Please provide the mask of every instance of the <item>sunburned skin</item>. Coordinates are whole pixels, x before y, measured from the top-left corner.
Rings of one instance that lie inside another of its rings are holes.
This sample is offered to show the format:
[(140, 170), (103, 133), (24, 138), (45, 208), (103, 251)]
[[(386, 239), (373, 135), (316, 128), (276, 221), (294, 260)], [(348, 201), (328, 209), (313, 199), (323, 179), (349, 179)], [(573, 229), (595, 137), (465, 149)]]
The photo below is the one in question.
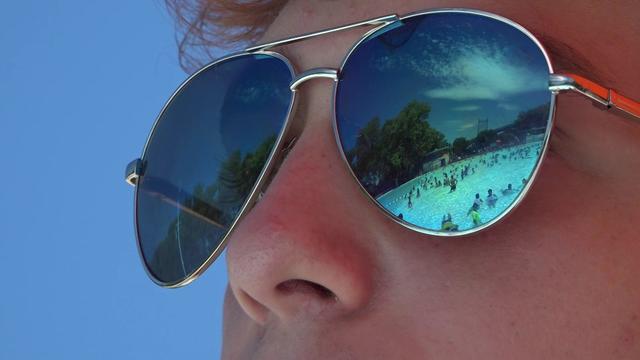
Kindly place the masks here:
[[(594, 107), (583, 96), (560, 95), (550, 150), (528, 196), (508, 218), (488, 230), (462, 238), (442, 239), (414, 232), (396, 224), (370, 202), (355, 183), (339, 153), (331, 125), (332, 81), (312, 80), (300, 87), (295, 122), (305, 128), (263, 197), (232, 234), (227, 252), (229, 283), (225, 304), (223, 359), (640, 359), (640, 245), (637, 220), (640, 216), (640, 125)], [(598, 81), (630, 97), (640, 99), (640, 24), (637, 20), (637, 1), (579, 3), (567, 1), (508, 2), (477, 1), (290, 1), (265, 34), (263, 41), (267, 41), (393, 13), (401, 14), (438, 7), (463, 7), (493, 12), (513, 20), (554, 45), (549, 47), (556, 72), (575, 72)], [(360, 29), (326, 36), (276, 49), (285, 52), (300, 72), (318, 67), (338, 67), (350, 48), (366, 30)]]

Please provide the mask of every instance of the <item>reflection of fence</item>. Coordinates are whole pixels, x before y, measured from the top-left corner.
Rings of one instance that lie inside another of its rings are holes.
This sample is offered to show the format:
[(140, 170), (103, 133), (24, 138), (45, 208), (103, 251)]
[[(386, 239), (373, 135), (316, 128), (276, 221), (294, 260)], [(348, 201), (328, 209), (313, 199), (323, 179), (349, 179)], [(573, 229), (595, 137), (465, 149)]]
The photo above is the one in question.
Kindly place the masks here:
[(142, 194), (156, 198), (177, 209), (219, 229), (226, 230), (228, 226), (221, 223), (224, 216), (224, 210), (201, 199), (198, 196), (180, 188), (165, 180), (157, 177), (146, 176), (144, 180), (144, 186), (140, 187), (140, 193), (138, 196)]
[(496, 140), (497, 144), (498, 142), (502, 145), (516, 145), (522, 143), (522, 138), (517, 135), (510, 132), (504, 131), (498, 133), (498, 139)]
[(542, 142), (544, 140), (545, 134), (546, 133), (541, 133), (543, 134), (527, 134), (526, 139), (526, 143), (538, 142)]

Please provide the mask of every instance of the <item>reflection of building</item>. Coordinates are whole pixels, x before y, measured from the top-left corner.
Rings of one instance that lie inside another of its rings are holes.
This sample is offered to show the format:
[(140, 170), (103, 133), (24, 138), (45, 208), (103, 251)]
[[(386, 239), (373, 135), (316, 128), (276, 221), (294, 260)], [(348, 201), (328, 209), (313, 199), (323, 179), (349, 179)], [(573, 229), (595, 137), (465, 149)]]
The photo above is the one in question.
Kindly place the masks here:
[(444, 147), (433, 151), (426, 156), (425, 161), (423, 165), (423, 172), (427, 172), (436, 170), (445, 166), (449, 163), (450, 159), (450, 151), (449, 147)]
[(476, 135), (483, 131), (488, 129), (488, 118), (484, 118), (486, 119), (479, 119), (477, 125), (477, 131)]

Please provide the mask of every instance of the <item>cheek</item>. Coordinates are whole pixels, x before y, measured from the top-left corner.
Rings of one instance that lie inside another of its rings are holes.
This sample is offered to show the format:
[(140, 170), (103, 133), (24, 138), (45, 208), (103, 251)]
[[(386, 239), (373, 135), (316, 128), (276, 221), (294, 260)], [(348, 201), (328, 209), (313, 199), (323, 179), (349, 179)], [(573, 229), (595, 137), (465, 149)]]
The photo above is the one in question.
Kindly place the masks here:
[(253, 346), (263, 334), (263, 330), (252, 321), (246, 315), (237, 302), (228, 286), (225, 295), (223, 313), (224, 317), (223, 324), (223, 358), (227, 359), (244, 358), (253, 352)]
[(637, 177), (640, 164), (640, 126), (611, 112), (601, 110), (591, 105), (589, 101), (580, 96), (571, 94), (563, 94), (559, 96), (554, 134), (551, 140), (551, 146), (571, 167), (588, 175), (602, 178), (603, 182), (612, 182), (632, 180)]

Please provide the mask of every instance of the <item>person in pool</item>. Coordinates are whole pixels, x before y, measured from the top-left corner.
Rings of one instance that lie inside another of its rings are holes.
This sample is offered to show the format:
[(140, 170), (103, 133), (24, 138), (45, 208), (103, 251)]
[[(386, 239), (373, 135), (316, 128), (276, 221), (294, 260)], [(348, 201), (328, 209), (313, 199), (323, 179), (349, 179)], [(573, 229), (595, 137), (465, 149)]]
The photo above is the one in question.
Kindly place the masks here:
[(458, 231), (459, 226), (452, 221), (452, 217), (450, 213), (446, 214), (448, 215), (443, 215), (441, 227), (441, 230), (448, 231)]
[[(640, 243), (636, 224), (640, 215), (638, 181), (640, 174), (640, 128), (608, 111), (600, 111), (578, 96), (559, 97), (550, 145), (533, 188), (513, 213), (487, 230), (458, 238), (444, 238), (413, 232), (387, 217), (363, 194), (341, 156), (332, 127), (333, 81), (313, 78), (298, 88), (295, 124), (304, 124), (304, 130), (275, 175), (259, 203), (243, 218), (229, 238), (226, 254), (228, 286), (225, 298), (222, 359), (329, 359), (624, 360), (640, 360)], [(220, 54), (219, 46), (240, 48), (394, 13), (402, 15), (426, 9), (461, 7), (493, 12), (523, 25), (542, 41), (554, 65), (553, 72), (581, 74), (636, 99), (640, 97), (638, 1), (608, 1), (370, 0), (314, 1), (168, 0), (186, 37), (180, 48), (189, 73), (207, 60), (206, 54)], [(429, 124), (436, 129), (440, 103), (486, 101), (486, 83), (498, 83), (502, 92), (490, 96), (519, 99), (528, 94), (510, 92), (514, 84), (528, 83), (527, 69), (509, 68), (509, 55), (500, 49), (487, 48), (498, 56), (489, 61), (476, 62), (477, 52), (467, 51), (455, 65), (463, 72), (481, 76), (452, 89), (438, 83), (416, 95), (432, 93), (441, 97), (430, 104)], [(369, 27), (349, 30), (274, 48), (290, 58), (299, 73), (313, 68), (339, 68), (343, 58)], [(517, 77), (502, 76), (507, 70), (516, 70)], [(187, 346), (211, 347), (196, 340)], [(375, 99), (361, 99), (364, 107)], [(379, 63), (366, 66), (398, 66)]]
[(509, 183), (506, 189), (503, 189), (502, 192), (503, 195), (508, 195), (513, 193), (514, 191), (514, 190), (511, 183)]
[(480, 215), (479, 210), (480, 207), (476, 204), (474, 203), (472, 207), (468, 212), (468, 216), (471, 216), (472, 221), (474, 226), (478, 226), (482, 224)]
[(494, 208), (498, 199), (498, 197), (493, 193), (492, 189), (488, 189), (487, 202), (487, 204), (489, 208)]
[(473, 205), (477, 205), (479, 208), (482, 205), (483, 201), (481, 198), (479, 193), (476, 193), (475, 198), (473, 204)]

